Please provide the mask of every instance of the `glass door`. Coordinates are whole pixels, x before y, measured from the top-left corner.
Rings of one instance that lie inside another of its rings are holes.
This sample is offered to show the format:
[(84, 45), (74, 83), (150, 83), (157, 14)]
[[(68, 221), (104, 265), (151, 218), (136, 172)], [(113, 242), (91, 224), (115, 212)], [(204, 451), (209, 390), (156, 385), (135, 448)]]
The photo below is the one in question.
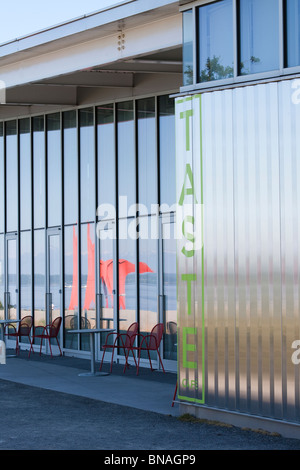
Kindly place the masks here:
[[(8, 235), (6, 238), (6, 289), (4, 297), (5, 317), (7, 319), (18, 319), (18, 304), (19, 300), (18, 287), (18, 264), (17, 235)], [(11, 348), (15, 348), (15, 338), (8, 336), (7, 347)], [(14, 327), (9, 327), (8, 332), (14, 331)]]
[(160, 258), (160, 287), (159, 304), (160, 320), (164, 325), (163, 350), (163, 360), (166, 369), (175, 371), (177, 368), (177, 300), (176, 277), (176, 239), (175, 214), (164, 214), (161, 218)]
[(17, 236), (15, 235), (13, 236), (7, 236), (6, 243), (6, 270), (7, 274), (6, 281), (5, 304), (5, 317), (8, 319), (18, 319), (18, 302), (19, 298), (18, 293), (18, 269), (17, 262), (18, 264), (17, 249)]
[[(47, 324), (51, 324), (55, 318), (61, 316), (61, 306), (62, 280), (61, 257), (61, 239), (60, 230), (54, 229), (55, 230), (49, 229), (47, 235), (47, 268), (46, 291), (46, 318)], [(59, 352), (55, 339), (52, 345), (57, 347), (52, 349), (54, 353), (59, 353)], [(59, 339), (60, 344), (62, 344), (60, 336)], [(46, 342), (46, 346), (48, 349), (48, 345)], [(62, 330), (61, 328), (60, 335)], [(48, 350), (46, 350), (47, 354)]]
[[(111, 221), (103, 225), (99, 224), (98, 239), (98, 274), (99, 272), (97, 295), (97, 313), (98, 315), (100, 328), (116, 328), (117, 322), (116, 297), (116, 266), (115, 233), (115, 223)], [(100, 350), (103, 351), (102, 345), (105, 343), (107, 333), (100, 333), (100, 339), (101, 345)], [(106, 359), (110, 359), (108, 353)]]

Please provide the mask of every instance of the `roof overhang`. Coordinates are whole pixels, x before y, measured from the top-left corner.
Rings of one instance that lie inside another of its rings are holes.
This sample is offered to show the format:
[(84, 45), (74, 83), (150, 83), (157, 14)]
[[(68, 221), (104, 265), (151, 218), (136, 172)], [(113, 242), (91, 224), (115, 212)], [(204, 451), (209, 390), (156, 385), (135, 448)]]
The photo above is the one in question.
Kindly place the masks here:
[[(34, 105), (69, 106), (85, 104), (93, 96), (111, 96), (120, 97), (140, 93), (149, 89), (150, 77), (155, 86), (169, 90), (177, 89), (181, 84), (182, 58), (182, 27), (178, 1), (164, 0), (130, 0), (122, 3), (112, 8), (97, 12), (16, 40), (0, 46), (0, 80), (4, 82), (6, 89), (5, 108), (12, 106), (30, 106)], [(2, 115), (5, 109), (1, 106)]]

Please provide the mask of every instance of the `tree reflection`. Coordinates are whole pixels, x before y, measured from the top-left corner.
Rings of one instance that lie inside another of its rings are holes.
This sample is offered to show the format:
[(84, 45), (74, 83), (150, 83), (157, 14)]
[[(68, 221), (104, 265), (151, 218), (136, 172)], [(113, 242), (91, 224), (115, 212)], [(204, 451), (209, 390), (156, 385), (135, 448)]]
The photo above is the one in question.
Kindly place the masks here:
[(251, 73), (255, 73), (254, 72), (252, 67), (254, 63), (255, 64), (260, 63), (260, 59), (254, 56), (251, 56), (248, 62), (250, 63), (250, 67), (246, 68), (244, 62), (241, 62), (240, 65), (240, 75), (247, 75)]
[(203, 82), (224, 79), (233, 77), (233, 67), (228, 66), (224, 67), (220, 62), (220, 57), (216, 57), (215, 54), (212, 58), (208, 57), (206, 61), (205, 68), (200, 71), (200, 82)]
[[(212, 58), (208, 57), (206, 61), (205, 68), (200, 71), (199, 82), (205, 82), (224, 79), (232, 78), (234, 72), (233, 67), (229, 66), (225, 66), (221, 65), (220, 61), (220, 57), (216, 57), (215, 54)], [(255, 64), (260, 63), (260, 59), (252, 55), (249, 60), (249, 67), (243, 62), (240, 63), (239, 70), (240, 75), (246, 75), (252, 72), (252, 66)], [(184, 73), (186, 74), (188, 84), (193, 84), (193, 71), (191, 67), (187, 67)]]

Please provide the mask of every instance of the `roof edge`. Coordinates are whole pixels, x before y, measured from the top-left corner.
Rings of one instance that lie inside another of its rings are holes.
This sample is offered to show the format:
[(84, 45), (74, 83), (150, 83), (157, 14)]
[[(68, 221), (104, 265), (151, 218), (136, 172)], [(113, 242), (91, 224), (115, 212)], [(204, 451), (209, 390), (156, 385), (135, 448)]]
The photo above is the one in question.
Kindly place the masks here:
[(115, 22), (120, 21), (124, 19), (169, 5), (174, 4), (178, 4), (178, 0), (156, 0), (154, 5), (153, 0), (124, 0), (115, 4), (100, 10), (89, 13), (40, 30), (0, 44), (0, 58), (7, 56), (39, 46), (80, 33)]

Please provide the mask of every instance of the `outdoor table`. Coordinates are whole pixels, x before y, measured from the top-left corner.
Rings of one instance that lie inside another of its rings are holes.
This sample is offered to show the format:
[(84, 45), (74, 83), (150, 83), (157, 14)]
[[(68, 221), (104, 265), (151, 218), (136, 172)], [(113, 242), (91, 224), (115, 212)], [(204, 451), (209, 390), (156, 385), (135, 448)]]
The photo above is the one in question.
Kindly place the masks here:
[(90, 335), (90, 339), (91, 361), (91, 371), (86, 373), (80, 373), (79, 376), (100, 376), (109, 375), (109, 373), (103, 372), (95, 372), (95, 334), (107, 332), (108, 333), (116, 331), (114, 330), (116, 329), (101, 328), (97, 328), (95, 329), (85, 329), (69, 330), (68, 333), (71, 334), (88, 334)]
[[(13, 323), (20, 323), (21, 321), (22, 320), (14, 319), (8, 319), (4, 320), (0, 320), (0, 328), (1, 332), (0, 335), (0, 339), (6, 343), (5, 340), (4, 329), (6, 324), (7, 325)], [(15, 353), (14, 355), (8, 355), (6, 356), (7, 358), (12, 357), (16, 357)]]

